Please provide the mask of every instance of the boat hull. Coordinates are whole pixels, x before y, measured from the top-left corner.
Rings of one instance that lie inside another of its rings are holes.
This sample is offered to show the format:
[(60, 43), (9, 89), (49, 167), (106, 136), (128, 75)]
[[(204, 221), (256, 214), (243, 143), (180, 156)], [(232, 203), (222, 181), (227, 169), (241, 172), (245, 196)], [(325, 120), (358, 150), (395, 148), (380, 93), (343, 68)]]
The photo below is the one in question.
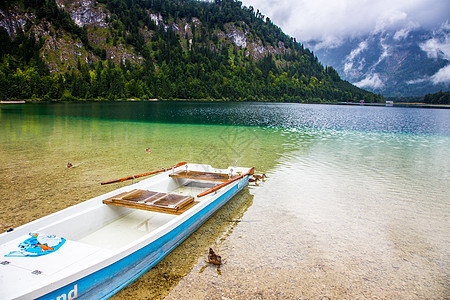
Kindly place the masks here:
[(248, 175), (240, 181), (200, 210), (196, 211), (192, 215), (188, 215), (179, 223), (168, 229), (165, 233), (153, 240), (148, 241), (148, 243), (126, 256), (70, 283), (49, 293), (37, 298), (38, 299), (72, 299), (76, 298), (85, 299), (107, 299), (134, 281), (158, 263), (220, 208), (248, 184)]

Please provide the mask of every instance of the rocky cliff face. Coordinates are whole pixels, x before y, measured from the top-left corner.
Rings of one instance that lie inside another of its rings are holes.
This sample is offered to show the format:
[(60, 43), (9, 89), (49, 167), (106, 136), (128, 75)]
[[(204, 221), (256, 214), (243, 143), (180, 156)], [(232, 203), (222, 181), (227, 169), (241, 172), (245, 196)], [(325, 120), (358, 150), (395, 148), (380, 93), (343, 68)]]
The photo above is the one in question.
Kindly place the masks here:
[[(28, 30), (26, 34), (34, 33), (36, 39), (44, 39), (44, 45), (41, 51), (41, 56), (47, 64), (51, 72), (63, 72), (76, 65), (78, 60), (86, 63), (96, 62), (100, 59), (108, 59), (116, 63), (127, 61), (138, 64), (143, 62), (143, 57), (131, 46), (120, 41), (113, 43), (110, 28), (111, 14), (104, 5), (94, 0), (55, 0), (58, 7), (68, 12), (71, 18), (77, 25), (86, 29), (91, 47), (87, 47), (77, 38), (61, 30), (57, 30), (47, 21), (35, 22), (36, 16), (32, 13), (22, 10), (18, 5), (0, 11), (0, 27), (5, 28), (10, 36), (14, 38), (18, 30)], [(223, 31), (217, 30), (216, 34), (220, 44), (233, 44), (238, 48), (244, 51), (247, 56), (257, 60), (269, 54), (280, 54), (288, 51), (281, 42), (275, 47), (268, 45), (264, 46), (260, 39), (249, 32), (247, 23), (242, 22), (238, 26), (231, 24), (226, 24)], [(187, 37), (187, 41), (181, 46), (188, 47), (192, 44), (193, 32), (192, 28), (201, 24), (197, 17), (189, 20), (181, 19), (170, 22), (164, 20), (161, 14), (148, 11), (150, 18), (158, 26), (163, 26), (166, 30), (171, 29), (182, 38)], [(142, 28), (141, 32), (147, 43), (150, 39), (153, 33), (146, 28)], [(103, 52), (104, 57), (99, 57), (99, 52)], [(94, 53), (92, 46), (98, 50)], [(215, 48), (211, 43), (210, 47)]]
[(260, 39), (251, 35), (248, 29), (246, 24), (242, 22), (240, 27), (230, 24), (225, 27), (226, 32), (218, 34), (222, 40), (234, 43), (238, 48), (246, 50), (246, 55), (255, 59), (260, 59), (267, 55), (272, 54), (272, 55), (285, 53), (290, 50), (285, 48), (283, 42), (278, 43), (277, 48), (270, 45), (264, 46)]
[[(25, 30), (28, 23), (30, 28), (26, 34), (33, 33), (38, 40), (44, 39), (44, 45), (41, 51), (41, 56), (48, 66), (51, 72), (63, 72), (76, 65), (78, 60), (86, 63), (93, 62), (97, 62), (100, 58), (92, 50), (88, 50), (79, 39), (75, 38), (62, 30), (56, 30), (48, 21), (40, 21), (37, 25), (35, 22), (35, 14), (23, 11), (19, 6), (13, 6), (6, 10), (0, 10), (0, 26), (6, 29), (9, 35), (14, 38), (18, 30)], [(83, 27), (87, 30), (89, 42), (100, 49), (104, 49), (107, 58), (116, 63), (123, 62), (127, 60), (133, 63), (140, 63), (144, 60), (140, 55), (136, 54), (133, 47), (119, 43), (114, 46), (108, 45), (107, 40), (110, 35), (108, 31), (108, 24), (106, 20), (110, 17), (110, 13), (102, 6), (93, 0), (81, 0), (77, 1), (61, 0), (56, 0), (57, 5), (69, 13), (72, 19), (78, 26)]]
[(26, 23), (33, 23), (35, 19), (35, 15), (32, 13), (22, 12), (16, 7), (12, 7), (11, 9), (5, 10), (0, 9), (0, 27), (3, 27), (13, 39), (16, 35), (17, 30), (23, 30)]
[(101, 28), (107, 28), (108, 25), (105, 19), (111, 15), (104, 9), (101, 6), (97, 5), (96, 1), (90, 0), (81, 0), (75, 1), (61, 0), (57, 0), (56, 2), (60, 8), (68, 10), (72, 19), (78, 26), (82, 27), (86, 25), (91, 26), (95, 26)]

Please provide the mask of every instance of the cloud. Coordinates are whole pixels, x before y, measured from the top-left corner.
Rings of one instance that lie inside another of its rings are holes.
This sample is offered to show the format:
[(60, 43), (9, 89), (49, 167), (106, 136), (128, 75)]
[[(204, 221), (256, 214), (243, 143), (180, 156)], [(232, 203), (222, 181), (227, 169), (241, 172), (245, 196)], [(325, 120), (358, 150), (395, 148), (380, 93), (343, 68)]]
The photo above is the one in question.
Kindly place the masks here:
[(356, 73), (354, 72), (362, 69), (363, 67), (363, 61), (360, 61), (360, 63), (356, 70), (353, 67), (355, 62), (355, 58), (365, 50), (368, 48), (368, 43), (367, 41), (363, 41), (359, 43), (358, 47), (352, 50), (349, 55), (346, 56), (344, 66), (344, 72), (348, 74), (349, 73)]
[[(241, 0), (246, 7), (253, 6), (255, 11), (259, 10), (262, 14), (268, 17), (286, 33), (295, 38), (306, 46), (316, 51), (322, 48), (331, 48), (340, 46), (347, 41), (353, 39), (376, 33), (386, 33), (396, 41), (402, 41), (407, 38), (412, 31), (417, 29), (434, 30), (436, 34), (431, 38), (419, 46), (430, 58), (450, 60), (450, 26), (449, 22), (450, 0), (303, 0)], [(375, 67), (396, 50), (389, 45), (389, 41), (381, 39), (379, 44), (382, 51), (377, 61), (368, 66), (371, 73), (354, 85), (364, 88), (381, 88), (385, 85), (379, 74), (375, 72)], [(344, 63), (345, 73), (359, 75), (369, 62), (360, 54), (370, 47), (366, 42), (362, 42), (346, 57)], [(409, 81), (408, 84), (415, 84), (426, 81), (430, 81), (435, 84), (450, 83), (450, 63), (431, 76)]]
[(408, 14), (406, 12), (397, 10), (387, 10), (382, 12), (379, 16), (376, 21), (375, 28), (374, 32), (375, 31), (376, 33), (385, 31), (387, 29), (396, 25), (397, 24), (405, 22), (407, 19)]
[(383, 81), (380, 79), (379, 74), (375, 73), (367, 76), (367, 77), (360, 81), (353, 84), (361, 88), (370, 88), (375, 89), (382, 88), (384, 85)]
[(368, 48), (368, 42), (366, 41), (362, 41), (355, 50), (354, 48), (346, 58), (347, 59), (351, 61), (352, 60), (358, 55), (362, 52)]
[(450, 45), (449, 41), (443, 42), (442, 42), (437, 38), (431, 38), (425, 42), (421, 44), (420, 43), (420, 48), (425, 52), (429, 58), (435, 58), (433, 59), (442, 58), (449, 59), (450, 57)]
[(380, 56), (378, 62), (375, 64), (379, 64), (382, 60), (390, 55), (390, 50), (391, 46), (387, 43), (386, 42), (386, 38), (381, 38), (379, 43), (383, 50), (383, 51)]
[(431, 80), (435, 85), (440, 84), (445, 84), (450, 85), (450, 64), (440, 69), (438, 72), (431, 76)]
[(427, 53), (427, 57), (436, 59), (439, 58), (450, 60), (450, 31), (449, 33), (450, 27), (448, 21), (442, 25), (440, 31), (436, 33), (434, 37), (431, 38), (425, 42), (419, 45), (422, 50)]
[(354, 37), (360, 37), (369, 33), (380, 32), (387, 30), (394, 30), (398, 32), (397, 38), (404, 36), (408, 29), (419, 27), (429, 29), (438, 26), (449, 19), (450, 1), (446, 0), (374, 0), (370, 1), (364, 0), (255, 0), (243, 0), (244, 6), (253, 6), (255, 10), (259, 9), (262, 13), (268, 17), (285, 32), (294, 37), (299, 41), (307, 44), (315, 42), (315, 48), (329, 46), (338, 46), (346, 39)]
[(429, 78), (420, 78), (418, 79), (406, 81), (406, 84), (411, 85), (417, 84), (421, 84), (430, 80)]
[(401, 40), (407, 38), (411, 29), (409, 28), (403, 28), (399, 30), (394, 34), (394, 39), (397, 40)]
[[(434, 35), (434, 36), (418, 46), (426, 53), (429, 58), (438, 59), (443, 59), (450, 60), (450, 25), (447, 20)], [(450, 63), (444, 67), (438, 70), (435, 74), (430, 77), (431, 82), (436, 85), (439, 84), (450, 84)]]
[(425, 77), (413, 80), (405, 81), (409, 85), (421, 84), (425, 82), (430, 82), (435, 85), (443, 84), (449, 86), (450, 86), (450, 64), (437, 71), (434, 75), (433, 75), (429, 77)]
[[(369, 64), (371, 63), (366, 62), (366, 57), (362, 53), (370, 47), (369, 39), (363, 41), (359, 43), (357, 47), (350, 52), (350, 54), (345, 57), (344, 62), (344, 72), (345, 74), (355, 78), (360, 76), (363, 74), (363, 70), (366, 66), (373, 73), (377, 66), (386, 58), (392, 55), (392, 47), (387, 43), (385, 38), (381, 38), (377, 43), (382, 50), (376, 62)], [(366, 85), (372, 87), (376, 86), (380, 88), (383, 84), (378, 75), (376, 74), (366, 78), (359, 83), (362, 85)]]

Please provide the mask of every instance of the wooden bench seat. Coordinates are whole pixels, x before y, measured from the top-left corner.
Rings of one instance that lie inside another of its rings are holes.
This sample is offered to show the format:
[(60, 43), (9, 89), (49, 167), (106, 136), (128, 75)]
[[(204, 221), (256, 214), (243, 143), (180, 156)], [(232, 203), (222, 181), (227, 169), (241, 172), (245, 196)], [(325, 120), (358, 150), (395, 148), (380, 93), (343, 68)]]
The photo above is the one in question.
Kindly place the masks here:
[(163, 193), (144, 190), (132, 190), (132, 191), (119, 194), (104, 200), (103, 203), (110, 205), (146, 210), (179, 215), (197, 203), (195, 202), (193, 197), (180, 195)]
[(195, 171), (180, 171), (173, 174), (171, 174), (168, 176), (175, 178), (193, 179), (196, 180), (205, 180), (210, 181), (225, 182), (229, 180), (230, 178), (228, 174), (216, 173), (207, 172)]

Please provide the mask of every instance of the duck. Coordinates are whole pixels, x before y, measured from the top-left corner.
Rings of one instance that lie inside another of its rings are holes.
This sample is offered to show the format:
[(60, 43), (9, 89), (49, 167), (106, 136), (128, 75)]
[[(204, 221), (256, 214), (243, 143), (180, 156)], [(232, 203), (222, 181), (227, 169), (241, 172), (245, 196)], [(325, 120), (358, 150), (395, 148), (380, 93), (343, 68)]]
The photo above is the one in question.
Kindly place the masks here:
[(257, 180), (262, 180), (267, 177), (266, 176), (265, 174), (259, 175), (255, 175), (257, 174), (253, 175), (253, 177)]
[(208, 258), (209, 262), (215, 265), (221, 265), (221, 256), (217, 255), (213, 250), (212, 248), (209, 248), (209, 253)]
[(258, 180), (262, 180), (267, 177), (266, 176), (265, 174), (259, 175), (254, 174), (253, 177), (254, 178), (249, 178), (249, 182), (257, 182)]

